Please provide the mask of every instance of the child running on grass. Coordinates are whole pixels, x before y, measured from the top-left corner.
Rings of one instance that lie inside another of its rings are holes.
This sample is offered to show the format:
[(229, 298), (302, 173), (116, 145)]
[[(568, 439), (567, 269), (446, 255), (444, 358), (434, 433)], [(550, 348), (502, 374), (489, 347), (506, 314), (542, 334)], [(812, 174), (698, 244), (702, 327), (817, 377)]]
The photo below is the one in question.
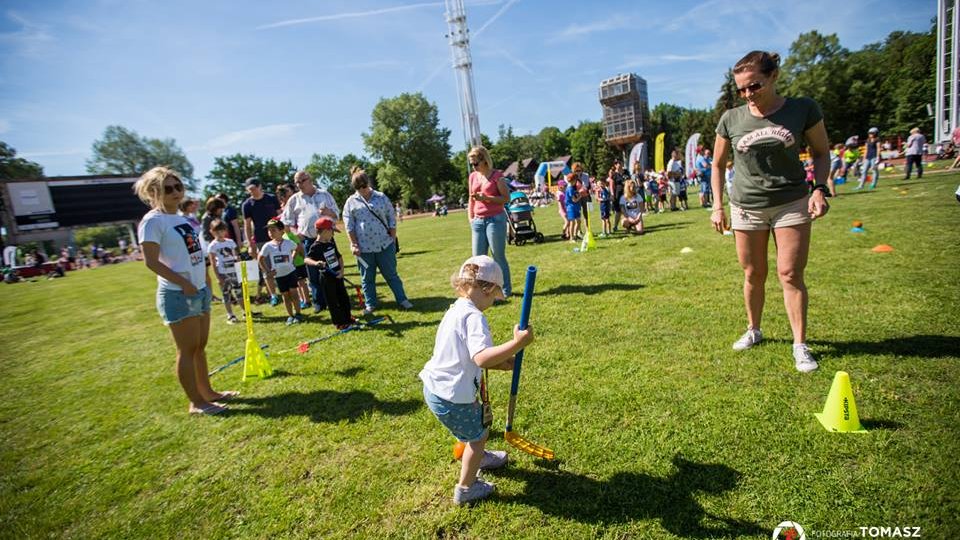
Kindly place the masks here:
[(334, 240), (334, 232), (338, 231), (335, 223), (331, 218), (324, 216), (316, 220), (315, 227), (318, 236), (310, 247), (305, 261), (307, 265), (320, 267), (321, 286), (333, 324), (341, 331), (357, 321), (350, 314), (350, 301), (344, 283), (344, 269), (343, 260)]
[(481, 369), (512, 370), (514, 354), (529, 345), (534, 339), (532, 327), (522, 330), (515, 326), (513, 339), (495, 347), (488, 324), (482, 312), (492, 306), (495, 300), (503, 298), (503, 272), (492, 258), (482, 255), (470, 257), (450, 281), (460, 297), (445, 314), (438, 328), (433, 355), (418, 375), (424, 383), (424, 398), (429, 408), (446, 428), (460, 441), (465, 443), (459, 480), (453, 491), (453, 502), (459, 505), (485, 498), (494, 492), (494, 485), (478, 478), (478, 471), (500, 468), (507, 463), (506, 451), (485, 451), (489, 425), (484, 425), (482, 405), (477, 397), (481, 382)]
[(235, 264), (238, 256), (237, 244), (231, 239), (226, 237), (227, 233), (227, 226), (225, 222), (219, 219), (214, 219), (209, 224), (213, 239), (208, 246), (210, 262), (218, 281), (223, 297), (223, 302), (227, 315), (227, 323), (234, 324), (239, 321), (233, 312), (232, 306), (238, 303), (242, 295), (242, 289), (236, 274)]
[(300, 305), (293, 295), (297, 288), (297, 276), (293, 260), (296, 254), (303, 255), (302, 246), (284, 237), (285, 226), (279, 218), (272, 218), (267, 223), (267, 231), (271, 239), (261, 249), (259, 255), (259, 263), (264, 272), (274, 277), (278, 289), (282, 296), (284, 305), (288, 314), (286, 325), (296, 324), (304, 321), (300, 311)]

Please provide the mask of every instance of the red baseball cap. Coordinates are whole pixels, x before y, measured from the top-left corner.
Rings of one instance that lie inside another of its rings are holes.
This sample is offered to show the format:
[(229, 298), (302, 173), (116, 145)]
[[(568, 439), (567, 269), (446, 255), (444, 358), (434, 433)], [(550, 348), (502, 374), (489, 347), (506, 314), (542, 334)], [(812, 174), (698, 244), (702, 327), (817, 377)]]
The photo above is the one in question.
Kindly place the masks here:
[(318, 219), (315, 223), (315, 227), (318, 231), (320, 230), (329, 229), (339, 233), (336, 223), (329, 217), (323, 216)]

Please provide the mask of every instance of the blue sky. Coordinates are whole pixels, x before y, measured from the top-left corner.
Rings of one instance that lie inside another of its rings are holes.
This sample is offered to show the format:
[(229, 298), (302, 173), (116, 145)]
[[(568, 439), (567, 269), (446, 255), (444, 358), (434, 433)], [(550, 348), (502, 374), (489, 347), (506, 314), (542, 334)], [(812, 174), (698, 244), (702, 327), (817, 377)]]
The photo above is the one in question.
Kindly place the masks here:
[[(91, 146), (107, 125), (118, 124), (150, 137), (174, 138), (194, 165), (196, 177), (205, 177), (216, 156), (241, 152), (306, 164), (313, 153), (363, 153), (361, 133), (369, 128), (371, 110), (380, 98), (420, 91), (439, 108), (441, 124), (452, 130), (451, 145), (458, 150), (462, 145), (456, 87), (447, 41), (443, 2), (351, 0), (246, 2), (165, 0), (15, 1), (0, 1), (0, 137), (25, 157), (43, 165), (48, 176), (84, 174)], [(892, 30), (926, 31), (937, 10), (933, 0), (750, 2), (723, 0), (660, 2), (634, 1), (467, 0), (481, 128), (495, 140), (498, 124), (512, 125), (516, 134), (534, 133), (551, 124), (563, 129), (582, 120), (600, 120), (597, 92), (599, 81), (622, 72), (635, 72), (647, 79), (651, 106), (661, 102), (700, 107), (713, 106), (725, 70), (750, 49), (767, 49), (785, 54), (798, 33), (814, 29), (839, 35), (842, 45), (853, 50), (882, 39)]]

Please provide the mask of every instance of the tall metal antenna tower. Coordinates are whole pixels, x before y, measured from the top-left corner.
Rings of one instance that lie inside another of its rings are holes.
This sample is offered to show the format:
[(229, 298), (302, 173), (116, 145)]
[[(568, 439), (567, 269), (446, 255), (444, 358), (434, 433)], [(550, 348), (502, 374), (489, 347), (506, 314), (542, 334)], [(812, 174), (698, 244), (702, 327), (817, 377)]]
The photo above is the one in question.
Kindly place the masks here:
[(469, 44), (469, 33), (463, 0), (445, 0), (446, 12), (446, 18), (448, 25), (448, 38), (452, 54), (452, 65), (456, 72), (460, 106), (462, 127), (467, 148), (480, 145), (481, 141), (477, 102), (472, 69), (472, 61)]

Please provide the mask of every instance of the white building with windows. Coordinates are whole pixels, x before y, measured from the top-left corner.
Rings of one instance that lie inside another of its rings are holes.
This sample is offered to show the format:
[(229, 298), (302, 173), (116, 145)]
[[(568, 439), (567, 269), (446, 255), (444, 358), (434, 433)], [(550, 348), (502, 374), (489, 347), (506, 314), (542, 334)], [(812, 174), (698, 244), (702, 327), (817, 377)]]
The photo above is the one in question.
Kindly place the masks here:
[(951, 133), (960, 126), (960, 78), (958, 74), (958, 39), (956, 30), (960, 22), (956, 0), (938, 0), (937, 35), (937, 60), (934, 135), (930, 138), (935, 142), (943, 142), (951, 139)]

